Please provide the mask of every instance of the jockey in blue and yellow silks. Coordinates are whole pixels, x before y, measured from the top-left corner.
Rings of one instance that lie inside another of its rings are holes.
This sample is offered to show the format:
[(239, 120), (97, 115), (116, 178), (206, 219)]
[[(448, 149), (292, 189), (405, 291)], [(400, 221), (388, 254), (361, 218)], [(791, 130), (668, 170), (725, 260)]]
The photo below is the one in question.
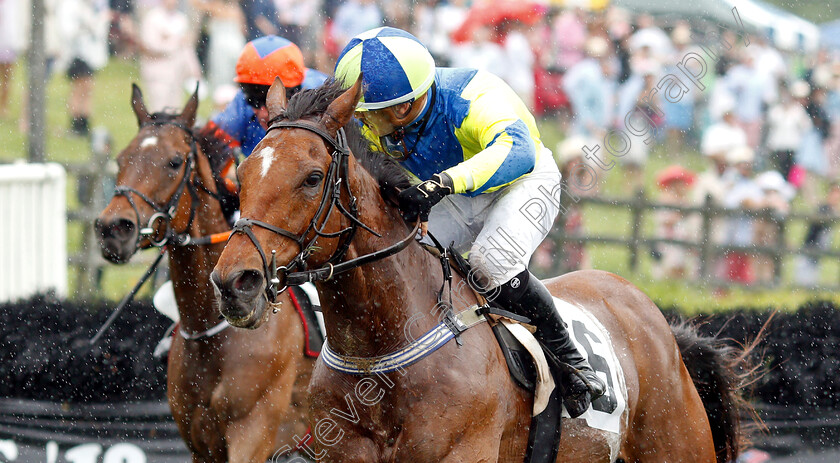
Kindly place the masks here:
[[(364, 32), (353, 38), (343, 50), (336, 65), (335, 78), (348, 88), (362, 76), (364, 92), (355, 114), (363, 123), (363, 132), (374, 147), (398, 159), (403, 167), (421, 182), (399, 194), (400, 208), (407, 221), (421, 220), (423, 236), (430, 229), (441, 243), (454, 243), (459, 252), (469, 252), (469, 260), (485, 293), (495, 295), (494, 302), (532, 320), (537, 327), (536, 337), (558, 358), (576, 368), (581, 374), (570, 374), (563, 380), (567, 386), (566, 406), (573, 417), (583, 413), (593, 399), (603, 394), (605, 385), (574, 345), (547, 288), (526, 269), (531, 255), (547, 234), (559, 210), (555, 195), (559, 191), (560, 175), (551, 153), (542, 143), (534, 118), (521, 100), (506, 83), (492, 74), (474, 69), (436, 68), (433, 58), (423, 44), (411, 34), (395, 28), (385, 27)], [(526, 210), (535, 198), (542, 198), (539, 215)]]

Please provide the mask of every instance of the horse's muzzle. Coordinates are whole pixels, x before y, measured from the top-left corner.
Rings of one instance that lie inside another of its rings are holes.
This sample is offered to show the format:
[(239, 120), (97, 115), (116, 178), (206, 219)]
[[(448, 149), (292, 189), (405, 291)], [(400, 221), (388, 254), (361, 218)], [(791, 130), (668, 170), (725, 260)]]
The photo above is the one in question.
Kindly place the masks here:
[(99, 242), (102, 254), (105, 259), (114, 263), (125, 263), (132, 257), (137, 248), (138, 229), (136, 225), (133, 221), (123, 218), (115, 218), (110, 220), (96, 219), (95, 224), (96, 235)]
[(211, 274), (211, 279), (219, 305), (220, 312), (231, 325), (241, 328), (257, 329), (265, 320), (268, 304), (264, 296), (265, 284), (264, 276), (260, 271), (251, 269), (234, 272), (223, 279), (216, 269)]

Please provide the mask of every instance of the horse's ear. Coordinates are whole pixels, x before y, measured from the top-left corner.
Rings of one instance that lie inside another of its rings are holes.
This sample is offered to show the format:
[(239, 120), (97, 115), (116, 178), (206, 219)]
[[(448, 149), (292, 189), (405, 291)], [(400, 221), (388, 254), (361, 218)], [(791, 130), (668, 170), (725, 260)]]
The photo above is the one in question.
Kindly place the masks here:
[(276, 77), (267, 94), (266, 101), (266, 108), (268, 109), (269, 121), (274, 119), (285, 111), (287, 103), (285, 87), (282, 81), (279, 77)]
[(357, 104), (361, 98), (362, 80), (361, 74), (355, 84), (332, 102), (328, 107), (322, 117), (321, 121), (327, 129), (328, 133), (335, 135), (340, 127), (344, 127), (352, 118)]
[(198, 96), (199, 84), (197, 81), (196, 85), (196, 89), (187, 102), (179, 117), (184, 124), (188, 127), (192, 127), (195, 123), (198, 106)]
[(152, 119), (144, 103), (142, 93), (139, 87), (134, 83), (132, 83), (132, 97), (131, 102), (133, 110), (138, 120), (138, 124), (142, 126), (143, 124), (147, 123)]

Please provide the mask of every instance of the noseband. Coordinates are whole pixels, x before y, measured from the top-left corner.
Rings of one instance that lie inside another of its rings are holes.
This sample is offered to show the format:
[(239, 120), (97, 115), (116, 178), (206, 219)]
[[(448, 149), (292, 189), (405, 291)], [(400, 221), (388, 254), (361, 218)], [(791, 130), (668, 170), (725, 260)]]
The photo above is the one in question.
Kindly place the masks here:
[[(198, 200), (196, 192), (196, 187), (200, 188), (211, 196), (219, 200), (218, 195), (210, 191), (201, 183), (197, 183), (191, 180), (197, 157), (197, 144), (195, 135), (191, 129), (184, 124), (176, 121), (152, 121), (141, 125), (141, 129), (150, 126), (159, 126), (170, 125), (178, 128), (187, 134), (190, 140), (190, 151), (185, 163), (184, 174), (175, 192), (166, 204), (161, 207), (145, 194), (132, 187), (125, 185), (117, 185), (114, 190), (114, 196), (122, 196), (126, 198), (135, 213), (137, 226), (140, 226), (140, 214), (132, 195), (136, 195), (155, 211), (148, 221), (145, 227), (140, 229), (137, 238), (136, 247), (139, 248), (140, 238), (147, 237), (153, 247), (161, 247), (171, 242), (178, 245), (188, 245), (192, 241), (188, 231), (194, 218)], [(178, 204), (185, 190), (190, 194), (191, 200), (190, 216), (184, 232), (176, 232), (171, 223)], [(166, 231), (160, 240), (155, 240), (155, 226), (161, 220), (166, 226)]]
[[(382, 236), (358, 219), (357, 200), (350, 189), (348, 178), (348, 161), (350, 154), (344, 129), (340, 128), (334, 138), (322, 128), (312, 123), (280, 120), (275, 122), (267, 129), (267, 133), (273, 130), (296, 128), (307, 130), (320, 136), (331, 149), (331, 162), (324, 180), (323, 194), (318, 209), (305, 230), (298, 234), (255, 219), (241, 218), (234, 224), (231, 236), (237, 233), (244, 233), (255, 246), (262, 260), (266, 285), (265, 296), (269, 302), (274, 302), (277, 296), (289, 287), (309, 282), (329, 280), (335, 275), (372, 261), (384, 258), (402, 250), (412, 241), (420, 222), (408, 237), (389, 247), (379, 251), (343, 262), (339, 262), (345, 255), (359, 226), (377, 237)], [(299, 246), (299, 253), (286, 265), (278, 267), (276, 263), (276, 251), (272, 249), (270, 260), (252, 231), (254, 225), (294, 241)], [(307, 270), (306, 260), (317, 250), (316, 242), (319, 237), (343, 239), (334, 254), (319, 269)], [(336, 232), (330, 233), (323, 231), (331, 213), (335, 208), (350, 221), (350, 225)], [(342, 185), (350, 200), (346, 206), (340, 201)], [(284, 286), (280, 288), (280, 273), (284, 278)], [(306, 237), (313, 233), (314, 237), (307, 242)], [(296, 269), (301, 271), (291, 272)]]

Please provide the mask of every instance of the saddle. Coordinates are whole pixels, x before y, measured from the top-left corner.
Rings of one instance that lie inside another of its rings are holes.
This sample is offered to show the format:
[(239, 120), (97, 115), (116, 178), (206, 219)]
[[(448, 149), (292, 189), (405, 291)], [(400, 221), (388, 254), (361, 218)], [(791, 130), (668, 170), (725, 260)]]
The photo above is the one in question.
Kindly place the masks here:
[[(490, 303), (484, 305), (477, 311), (487, 319), (504, 356), (512, 379), (516, 385), (534, 395), (534, 411), (530, 427), (525, 463), (552, 463), (556, 461), (561, 435), (561, 416), (563, 408), (563, 397), (562, 384), (555, 384), (553, 378), (562, 378), (563, 369), (571, 367), (556, 361), (552, 356), (545, 356), (541, 350), (541, 346), (526, 327), (529, 320)], [(465, 277), (470, 274), (471, 266), (460, 254), (450, 247), (447, 254), (451, 263), (460, 274)], [(435, 248), (426, 248), (435, 254), (439, 254)]]

